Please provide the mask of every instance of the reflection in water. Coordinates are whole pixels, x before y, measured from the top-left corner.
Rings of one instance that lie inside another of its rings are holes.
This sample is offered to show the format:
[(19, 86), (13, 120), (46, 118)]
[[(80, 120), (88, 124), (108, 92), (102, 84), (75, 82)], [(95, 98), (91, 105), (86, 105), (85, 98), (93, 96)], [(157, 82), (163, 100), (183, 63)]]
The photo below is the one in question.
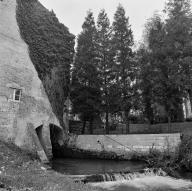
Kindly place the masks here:
[(104, 160), (99, 160), (79, 159), (73, 159), (69, 158), (71, 159), (54, 159), (52, 162), (52, 168), (57, 171), (61, 173), (73, 175), (84, 175), (93, 174), (103, 174), (111, 172), (130, 171), (132, 172), (140, 170), (144, 168), (145, 166), (145, 164), (141, 162), (122, 161)]
[(91, 186), (99, 188), (98, 189), (98, 191), (192, 191), (192, 182), (190, 181), (180, 179), (176, 179), (169, 177), (162, 177), (160, 176), (148, 177), (147, 176), (142, 178), (138, 178), (128, 181), (120, 181), (110, 182), (94, 183), (90, 183)]

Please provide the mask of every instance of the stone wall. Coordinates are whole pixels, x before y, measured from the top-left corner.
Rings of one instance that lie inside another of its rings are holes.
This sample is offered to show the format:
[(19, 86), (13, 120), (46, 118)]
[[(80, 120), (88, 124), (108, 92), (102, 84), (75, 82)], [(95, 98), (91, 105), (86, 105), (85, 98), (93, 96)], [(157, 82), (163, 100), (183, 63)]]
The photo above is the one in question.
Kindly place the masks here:
[[(4, 0), (0, 2), (0, 139), (2, 140), (14, 142), (19, 146), (33, 150), (37, 150), (36, 146), (40, 145), (34, 137), (37, 136), (35, 129), (40, 126), (43, 126), (46, 138), (49, 134), (49, 124), (53, 124), (59, 127), (60, 125), (55, 115), (52, 111), (49, 101), (36, 71), (30, 59), (27, 45), (25, 43), (21, 38), (16, 18), (16, 0)], [(21, 97), (19, 101), (14, 99), (14, 94), (15, 90), (21, 90)], [(46, 141), (47, 147), (51, 147), (50, 141)], [(27, 128), (30, 127), (30, 130)]]
[(132, 153), (137, 152), (141, 153), (143, 152), (147, 152), (152, 148), (162, 151), (168, 149), (170, 149), (170, 151), (174, 151), (177, 146), (180, 142), (180, 134), (143, 134), (139, 135), (82, 135), (74, 136), (70, 141), (70, 145), (76, 147), (80, 149), (92, 151), (109, 151), (114, 152), (121, 155), (125, 153)]

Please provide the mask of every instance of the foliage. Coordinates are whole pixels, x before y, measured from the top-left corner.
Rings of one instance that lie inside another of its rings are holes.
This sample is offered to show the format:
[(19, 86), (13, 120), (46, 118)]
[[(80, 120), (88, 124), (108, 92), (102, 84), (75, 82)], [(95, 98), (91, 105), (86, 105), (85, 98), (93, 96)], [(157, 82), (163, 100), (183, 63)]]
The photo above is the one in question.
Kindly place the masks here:
[(56, 17), (53, 11), (49, 11), (45, 8), (36, 0), (17, 0), (17, 21), (19, 25), (20, 31), (22, 37), (28, 45), (29, 49), (29, 54), (32, 61), (35, 67), (42, 82), (44, 87), (52, 106), (54, 112), (60, 120), (62, 122), (63, 105), (65, 100), (68, 95), (69, 84), (70, 78), (70, 69), (74, 51), (74, 36), (69, 32), (67, 27), (60, 23)]
[(171, 86), (168, 87), (172, 90), (171, 95), (167, 95), (172, 98), (171, 102), (175, 105), (178, 103), (182, 104), (182, 98), (186, 96), (186, 92), (191, 89), (191, 66), (190, 60), (192, 55), (191, 53), (192, 43), (191, 45), (192, 39), (191, 35), (192, 23), (191, 25), (192, 20), (190, 6), (190, 2), (187, 0), (181, 0), (177, 1), (169, 0), (166, 9), (168, 15), (168, 19), (166, 20), (165, 27), (166, 32), (165, 41), (165, 49), (167, 56), (166, 61), (169, 68), (169, 78), (171, 82)]
[(99, 73), (99, 78), (101, 82), (100, 87), (102, 103), (102, 110), (105, 114), (105, 121), (106, 132), (109, 133), (109, 126), (108, 121), (109, 113), (113, 111), (116, 103), (119, 101), (115, 100), (115, 93), (116, 91), (114, 89), (115, 87), (113, 83), (114, 78), (113, 69), (113, 61), (111, 51), (111, 29), (109, 20), (105, 11), (106, 10), (101, 10), (98, 16), (97, 23), (96, 45), (97, 55), (97, 61), (98, 61), (97, 65), (97, 69)]
[(180, 164), (181, 168), (183, 168), (188, 171), (191, 171), (192, 167), (192, 136), (188, 135), (184, 135), (183, 134), (181, 143), (178, 150), (179, 155), (178, 153), (179, 166)]
[(158, 151), (157, 150), (152, 148), (150, 151), (149, 155), (145, 156), (145, 161), (147, 161), (150, 167), (160, 168), (167, 172), (169, 174), (173, 176), (179, 176), (179, 172), (185, 171), (191, 172), (192, 164), (192, 137), (188, 135), (183, 135), (181, 142), (175, 150), (174, 152), (168, 147), (167, 149), (162, 152)]
[(144, 48), (140, 48), (137, 53), (138, 61), (140, 69), (139, 78), (139, 87), (141, 91), (142, 98), (141, 100), (143, 107), (143, 112), (144, 114), (151, 123), (153, 123), (154, 116), (153, 111), (152, 105), (153, 101), (153, 95), (154, 79), (153, 81), (154, 76), (153, 69), (151, 65), (150, 58), (151, 60), (150, 53)]
[(188, 0), (169, 0), (165, 11), (167, 15), (167, 19), (163, 22), (160, 16), (156, 14), (150, 19), (146, 25), (145, 40), (146, 46), (144, 46), (138, 51), (140, 64), (140, 82), (146, 115), (152, 124), (157, 114), (158, 115), (162, 115), (159, 111), (158, 107), (164, 106), (164, 114), (167, 118), (167, 122), (174, 121), (183, 121), (182, 103), (184, 98), (191, 93), (191, 47), (192, 38), (191, 35), (191, 23), (192, 19), (191, 15), (190, 4)]
[(134, 96), (134, 90), (133, 86), (135, 78), (135, 70), (134, 61), (133, 59), (134, 55), (132, 50), (133, 42), (133, 36), (132, 32), (131, 27), (129, 24), (129, 18), (125, 16), (125, 12), (124, 8), (120, 5), (119, 5), (114, 16), (114, 21), (112, 27), (112, 49), (114, 65), (115, 75), (115, 82), (117, 87), (118, 87), (117, 91), (119, 92), (120, 98), (119, 106), (121, 111), (123, 111), (125, 115), (125, 121), (128, 126), (128, 117), (130, 110), (134, 104), (133, 100)]
[(73, 105), (74, 105), (73, 110), (74, 113), (80, 113), (83, 117), (83, 121), (90, 121), (90, 133), (92, 133), (92, 123), (95, 115), (99, 114), (100, 106), (100, 84), (99, 75), (97, 70), (96, 49), (96, 45), (95, 41), (96, 35), (96, 29), (94, 20), (93, 15), (91, 11), (89, 11), (82, 26), (83, 31), (81, 33), (78, 37), (76, 54), (73, 68), (72, 79), (72, 89), (71, 94)]

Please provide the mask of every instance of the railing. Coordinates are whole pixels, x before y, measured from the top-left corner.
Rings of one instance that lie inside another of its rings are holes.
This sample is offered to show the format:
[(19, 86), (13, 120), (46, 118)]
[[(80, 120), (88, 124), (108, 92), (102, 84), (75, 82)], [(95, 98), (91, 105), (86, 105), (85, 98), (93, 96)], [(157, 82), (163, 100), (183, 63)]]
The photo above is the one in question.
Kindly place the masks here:
[(114, 139), (106, 135), (104, 135), (105, 137), (111, 140), (119, 145), (124, 147), (125, 148), (126, 148), (135, 153), (139, 153), (136, 151), (131, 147), (127, 146), (123, 144), (118, 141), (117, 141)]

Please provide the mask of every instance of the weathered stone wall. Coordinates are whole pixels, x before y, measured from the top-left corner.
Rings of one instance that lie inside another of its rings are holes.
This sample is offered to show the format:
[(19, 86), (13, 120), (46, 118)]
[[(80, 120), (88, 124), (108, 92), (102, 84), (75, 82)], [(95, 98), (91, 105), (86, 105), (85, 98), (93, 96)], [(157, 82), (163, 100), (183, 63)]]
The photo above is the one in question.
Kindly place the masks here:
[[(36, 71), (29, 57), (28, 48), (24, 41), (21, 39), (19, 30), (16, 19), (16, 0), (4, 0), (0, 2), (0, 140), (8, 140), (13, 142), (20, 146), (25, 147), (29, 149), (36, 149), (33, 136), (28, 135), (30, 134), (34, 134), (36, 128), (42, 125), (47, 130), (42, 130), (49, 134), (49, 124), (53, 124), (57, 126), (61, 126), (60, 125), (56, 117), (52, 111), (50, 104), (46, 95), (44, 89)], [(20, 101), (15, 101), (13, 98), (14, 93), (14, 89), (21, 89), (22, 93)], [(32, 129), (28, 129), (29, 125)]]
[(125, 153), (130, 153), (138, 152), (140, 153), (147, 152), (152, 148), (162, 151), (168, 149), (170, 149), (170, 151), (174, 151), (174, 150), (180, 142), (180, 134), (143, 134), (141, 135), (82, 135), (74, 136), (70, 141), (70, 145), (74, 146), (80, 149), (92, 151), (109, 151), (114, 152), (121, 155)]

